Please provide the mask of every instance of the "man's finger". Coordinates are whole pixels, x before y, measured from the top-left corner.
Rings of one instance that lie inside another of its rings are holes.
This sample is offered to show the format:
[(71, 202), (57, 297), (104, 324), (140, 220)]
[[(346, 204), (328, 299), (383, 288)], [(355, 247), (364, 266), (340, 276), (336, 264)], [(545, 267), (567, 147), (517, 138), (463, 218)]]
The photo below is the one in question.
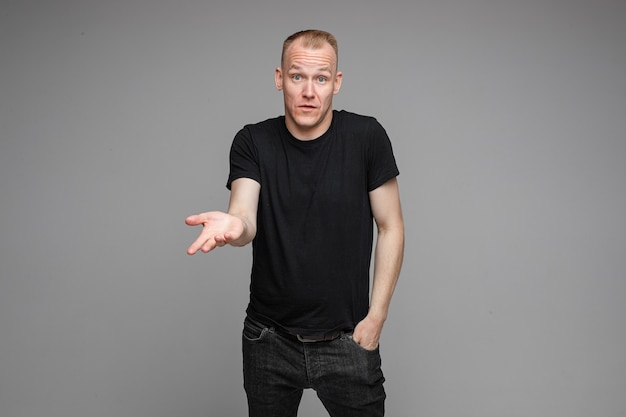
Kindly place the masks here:
[(188, 255), (193, 255), (197, 253), (197, 251), (202, 247), (196, 242), (193, 243), (193, 244), (188, 247), (187, 252)]
[(199, 250), (200, 250), (206, 253), (212, 249), (210, 246), (210, 240), (209, 240), (205, 238), (201, 235), (199, 238), (190, 245), (187, 251), (188, 254), (191, 255), (195, 254)]
[(192, 226), (203, 224), (206, 220), (203, 215), (191, 215), (186, 218), (185, 221), (186, 224)]
[(209, 240), (201, 247), (202, 252), (207, 253), (214, 249), (217, 245), (215, 241), (213, 240)]

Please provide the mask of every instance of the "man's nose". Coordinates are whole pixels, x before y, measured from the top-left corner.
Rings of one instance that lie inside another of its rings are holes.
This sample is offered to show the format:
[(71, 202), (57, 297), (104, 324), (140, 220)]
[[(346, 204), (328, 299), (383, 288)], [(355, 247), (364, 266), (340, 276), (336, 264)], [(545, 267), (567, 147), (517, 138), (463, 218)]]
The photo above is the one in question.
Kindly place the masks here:
[(314, 88), (313, 81), (310, 80), (306, 82), (303, 87), (303, 96), (308, 97), (313, 97), (315, 94)]

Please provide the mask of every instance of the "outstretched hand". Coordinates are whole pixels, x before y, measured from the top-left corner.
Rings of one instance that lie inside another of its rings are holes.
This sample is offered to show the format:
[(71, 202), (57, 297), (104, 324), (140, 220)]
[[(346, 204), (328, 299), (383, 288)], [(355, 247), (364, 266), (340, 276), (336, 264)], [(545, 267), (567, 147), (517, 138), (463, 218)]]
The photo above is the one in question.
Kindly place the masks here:
[(199, 250), (205, 253), (209, 252), (217, 247), (221, 247), (227, 244), (236, 242), (242, 236), (245, 227), (242, 219), (224, 212), (216, 211), (189, 216), (185, 221), (186, 224), (191, 226), (204, 225), (199, 237), (191, 244), (187, 250), (188, 255), (193, 255)]

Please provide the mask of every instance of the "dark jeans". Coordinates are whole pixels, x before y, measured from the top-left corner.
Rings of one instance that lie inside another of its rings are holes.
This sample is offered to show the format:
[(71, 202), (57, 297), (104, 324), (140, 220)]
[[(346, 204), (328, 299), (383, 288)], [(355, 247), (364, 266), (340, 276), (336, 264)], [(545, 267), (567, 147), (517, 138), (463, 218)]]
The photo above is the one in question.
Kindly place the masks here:
[(273, 328), (262, 325), (246, 318), (242, 337), (244, 372), (244, 387), (247, 394), (250, 417), (296, 417), (304, 388), (313, 388), (331, 417), (380, 417), (384, 415), (384, 403), (386, 396), (383, 386), (384, 380), (379, 350), (368, 351), (352, 340), (351, 333), (342, 333), (341, 336), (331, 341), (313, 342), (301, 342), (296, 337), (280, 332)]

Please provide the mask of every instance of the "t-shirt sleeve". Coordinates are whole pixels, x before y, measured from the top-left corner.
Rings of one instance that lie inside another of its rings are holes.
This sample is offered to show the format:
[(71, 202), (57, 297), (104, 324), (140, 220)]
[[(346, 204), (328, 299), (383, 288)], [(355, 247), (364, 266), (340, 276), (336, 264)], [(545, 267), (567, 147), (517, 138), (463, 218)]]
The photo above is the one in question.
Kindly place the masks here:
[(373, 118), (369, 127), (368, 132), (369, 145), (368, 150), (368, 192), (373, 190), (384, 184), (389, 180), (399, 175), (399, 172), (393, 152), (391, 141), (382, 125)]
[(230, 190), (233, 181), (240, 178), (249, 178), (261, 183), (261, 178), (258, 160), (258, 152), (255, 146), (248, 128), (245, 127), (239, 131), (235, 137), (231, 146), (229, 159), (230, 163), (230, 171), (226, 186)]

